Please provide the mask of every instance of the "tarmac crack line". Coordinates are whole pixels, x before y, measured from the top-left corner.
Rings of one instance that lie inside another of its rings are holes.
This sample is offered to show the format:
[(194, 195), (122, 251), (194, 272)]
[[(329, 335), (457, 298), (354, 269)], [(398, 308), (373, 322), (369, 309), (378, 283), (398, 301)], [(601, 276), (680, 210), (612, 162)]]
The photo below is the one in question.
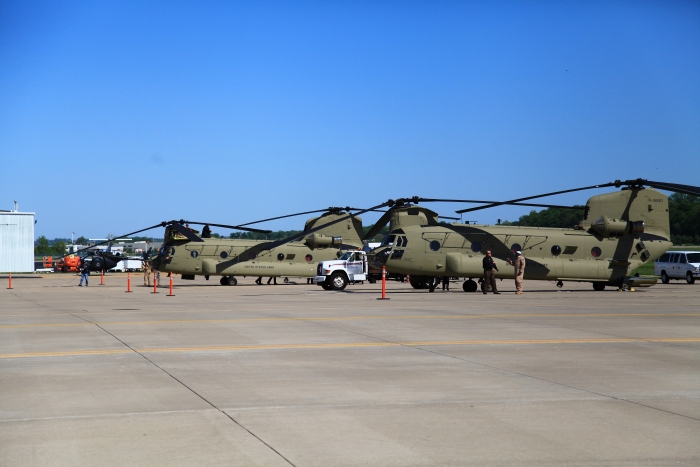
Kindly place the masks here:
[(19, 296), (13, 292), (10, 292), (17, 298), (28, 301), (37, 305), (67, 314), (73, 317), (93, 325), (112, 337), (133, 352), (141, 357), (145, 360), (188, 390), (207, 404), (225, 416), (238, 426), (267, 447), (292, 467), (297, 467), (280, 452), (226, 412), (218, 407), (209, 400), (152, 360), (106, 329), (98, 324), (82, 317), (74, 315), (73, 313), (60, 310), (50, 306), (40, 304), (28, 299)]
[[(669, 414), (678, 416), (696, 421), (700, 421), (700, 419), (686, 415), (651, 406), (623, 398), (601, 393), (595, 391), (558, 382), (516, 371), (504, 368), (439, 352), (434, 350), (422, 348), (418, 345), (409, 345), (405, 343), (397, 342), (373, 336), (359, 332), (330, 325), (323, 322), (313, 321), (306, 321), (314, 324), (325, 327), (361, 336), (394, 345), (409, 348), (476, 365), (540, 381), (559, 386), (580, 391), (610, 399), (628, 403)], [(652, 341), (643, 340), (641, 341), (651, 343)]]

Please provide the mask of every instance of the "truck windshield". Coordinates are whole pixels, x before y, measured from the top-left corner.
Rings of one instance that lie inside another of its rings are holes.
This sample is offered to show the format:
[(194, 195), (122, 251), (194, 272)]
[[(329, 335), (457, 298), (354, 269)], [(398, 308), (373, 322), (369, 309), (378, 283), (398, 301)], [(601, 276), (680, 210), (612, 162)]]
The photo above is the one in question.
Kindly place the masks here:
[(688, 253), (687, 256), (688, 263), (700, 263), (700, 253)]
[(344, 261), (348, 261), (350, 258), (352, 254), (352, 252), (346, 252), (346, 253), (342, 255), (339, 259)]

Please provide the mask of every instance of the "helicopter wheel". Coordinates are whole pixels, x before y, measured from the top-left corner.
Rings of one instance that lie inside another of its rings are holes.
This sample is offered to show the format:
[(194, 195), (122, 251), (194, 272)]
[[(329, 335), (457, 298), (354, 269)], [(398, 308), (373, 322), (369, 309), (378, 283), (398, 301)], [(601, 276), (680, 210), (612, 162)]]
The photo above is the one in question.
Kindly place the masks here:
[(285, 277), (284, 279), (284, 283), (288, 283), (289, 281), (288, 277)]
[(477, 290), (477, 284), (474, 280), (470, 279), (463, 283), (463, 288), (464, 292), (476, 292)]
[(623, 281), (620, 288), (621, 288), (622, 291), (630, 291), (630, 290), (632, 287), (632, 285), (630, 281)]
[(558, 288), (562, 288), (564, 284), (561, 280), (557, 282), (556, 285)]
[(602, 291), (605, 289), (606, 285), (605, 283), (601, 282), (594, 282), (593, 285), (593, 289), (596, 291)]
[(226, 276), (222, 276), (220, 280), (220, 285), (226, 285), (227, 281), (227, 277)]
[(232, 286), (238, 285), (237, 284), (237, 280), (235, 277), (231, 276), (227, 278), (226, 283), (225, 285)]

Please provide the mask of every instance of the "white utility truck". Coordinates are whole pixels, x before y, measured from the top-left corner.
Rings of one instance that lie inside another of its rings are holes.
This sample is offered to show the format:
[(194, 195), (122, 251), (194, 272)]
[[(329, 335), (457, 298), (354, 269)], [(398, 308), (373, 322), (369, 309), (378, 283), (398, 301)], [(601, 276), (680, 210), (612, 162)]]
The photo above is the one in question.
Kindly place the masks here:
[(358, 250), (345, 252), (339, 259), (320, 262), (317, 267), (317, 274), (314, 278), (314, 283), (321, 286), (326, 290), (342, 290), (351, 282), (356, 282), (368, 280), (368, 266), (367, 255), (365, 251)]

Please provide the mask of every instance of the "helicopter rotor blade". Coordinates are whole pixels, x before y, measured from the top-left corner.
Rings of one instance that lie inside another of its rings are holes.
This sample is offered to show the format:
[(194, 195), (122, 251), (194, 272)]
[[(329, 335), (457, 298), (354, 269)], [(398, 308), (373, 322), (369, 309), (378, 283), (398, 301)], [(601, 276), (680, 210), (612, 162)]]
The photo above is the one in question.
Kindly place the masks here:
[(187, 228), (178, 221), (173, 220), (165, 224), (170, 226), (184, 236), (189, 240), (193, 242), (204, 242), (204, 240), (194, 233), (194, 232)]
[(394, 200), (390, 200), (381, 204), (368, 209), (363, 209), (355, 213), (350, 213), (344, 216), (322, 225), (277, 241), (272, 241), (258, 245), (264, 250), (268, 250), (276, 247), (299, 239), (335, 224), (356, 216), (376, 209), (380, 209), (394, 204)]
[(455, 211), (460, 214), (498, 206), (505, 204), (510, 204), (554, 195), (574, 192), (597, 188), (629, 186), (635, 188), (641, 188), (646, 185), (652, 188), (656, 188), (668, 191), (696, 196), (700, 196), (700, 187), (664, 182), (649, 181), (644, 179), (640, 179), (622, 181), (618, 180), (608, 183), (548, 193), (501, 202), (492, 203), (482, 206)]
[(251, 225), (265, 222), (275, 220), (298, 216), (303, 215), (319, 213), (332, 212), (350, 211), (357, 210), (362, 210), (361, 208), (343, 207), (330, 207), (328, 208), (302, 212), (269, 218), (251, 222), (245, 223), (238, 226), (239, 227)]
[(459, 218), (446, 216), (440, 215), (438, 215), (439, 218), (444, 219), (454, 220), (456, 221), (461, 219)]
[(250, 232), (266, 234), (271, 232), (270, 230), (266, 230), (251, 228), (240, 226), (235, 226), (231, 225), (201, 222), (181, 220), (180, 223), (181, 224), (206, 225), (237, 230), (247, 231)]
[(483, 204), (500, 203), (510, 205), (533, 207), (555, 208), (574, 209), (584, 209), (586, 206), (566, 206), (562, 205), (540, 204), (531, 203), (511, 202), (506, 201), (502, 202), (497, 201), (477, 200), (446, 199), (432, 199), (420, 198), (420, 202), (454, 202), (458, 203), (479, 204)]
[(506, 204), (510, 204), (550, 196), (586, 190), (597, 188), (601, 188), (615, 186), (616, 182), (612, 182), (610, 183), (590, 186), (552, 192), (533, 196), (532, 196), (500, 202), (491, 203), (481, 206), (459, 210), (455, 211), (460, 214), (467, 212), (471, 212), (479, 210), (486, 209)]
[(668, 191), (696, 196), (700, 196), (700, 187), (678, 184), (643, 180), (643, 184), (647, 185), (653, 188), (657, 188)]
[[(66, 254), (58, 258), (64, 258), (68, 256), (78, 254), (79, 252), (86, 251), (97, 246), (101, 246), (102, 245), (113, 241), (113, 239), (108, 239), (108, 240), (101, 242), (95, 244), (84, 248), (79, 249), (72, 253)], [(164, 222), (149, 227), (132, 232), (116, 237), (114, 238), (126, 238), (132, 235), (139, 233), (156, 228), (165, 226)]]
[(369, 239), (377, 235), (389, 222), (391, 217), (392, 209), (389, 209), (381, 216), (367, 233), (363, 236), (363, 240)]

